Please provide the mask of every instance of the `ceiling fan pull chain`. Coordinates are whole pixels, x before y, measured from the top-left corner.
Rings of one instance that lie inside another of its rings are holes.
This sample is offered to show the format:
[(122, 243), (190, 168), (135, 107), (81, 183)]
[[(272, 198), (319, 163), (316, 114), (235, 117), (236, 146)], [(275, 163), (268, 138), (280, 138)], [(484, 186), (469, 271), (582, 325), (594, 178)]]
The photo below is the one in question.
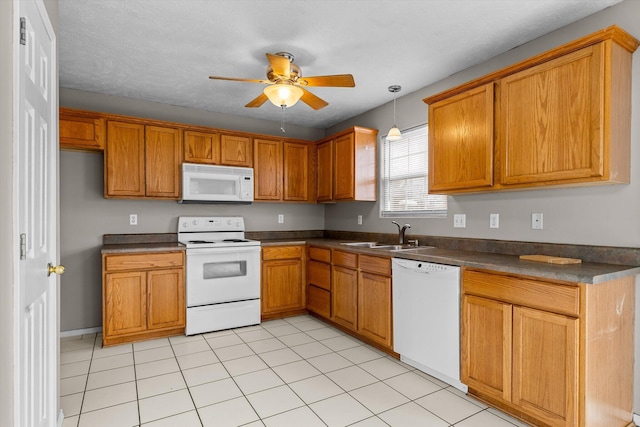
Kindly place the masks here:
[(285, 133), (284, 125), (285, 119), (285, 115), (286, 107), (285, 105), (281, 105), (282, 112), (281, 123), (281, 127), (280, 129), (283, 134)]

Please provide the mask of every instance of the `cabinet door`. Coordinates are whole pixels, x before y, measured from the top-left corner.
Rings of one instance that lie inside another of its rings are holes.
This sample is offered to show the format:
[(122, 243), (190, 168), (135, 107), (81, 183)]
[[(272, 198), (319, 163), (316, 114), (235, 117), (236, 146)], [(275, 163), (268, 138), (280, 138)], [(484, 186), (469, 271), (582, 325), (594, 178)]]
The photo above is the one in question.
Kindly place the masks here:
[(355, 197), (355, 161), (354, 156), (355, 150), (354, 135), (351, 133), (338, 138), (334, 141), (333, 166), (333, 198), (336, 200), (353, 200)]
[(184, 327), (185, 323), (185, 312), (186, 308), (185, 301), (184, 269), (152, 270), (147, 272), (148, 302), (148, 330), (156, 329)]
[(494, 95), (493, 82), (432, 104), (429, 109), (429, 191), (434, 193), (449, 190), (457, 190), (489, 187), (493, 185), (494, 125)]
[(578, 337), (579, 319), (523, 307), (515, 307), (513, 311), (513, 403), (531, 415), (553, 426), (577, 426), (578, 396), (578, 355), (579, 348)]
[(154, 126), (146, 126), (145, 147), (146, 193), (146, 197), (153, 197), (173, 199), (178, 199), (180, 196), (180, 165), (182, 161), (182, 148), (181, 131), (174, 128), (170, 128)]
[(357, 305), (358, 301), (357, 296), (357, 270), (336, 266), (332, 266), (332, 289), (331, 293), (332, 299), (332, 320), (340, 324), (353, 330), (357, 330)]
[(604, 174), (605, 150), (602, 137), (603, 132), (604, 84), (603, 44), (599, 43), (504, 78), (500, 82), (500, 128), (501, 184), (531, 183), (600, 177)]
[(512, 305), (488, 299), (465, 295), (462, 302), (461, 364), (461, 370), (462, 382), (469, 386), (495, 398), (507, 401), (511, 401), (512, 343)]
[(298, 259), (286, 259), (288, 260), (265, 261), (262, 266), (262, 284), (261, 297), (262, 315), (291, 310), (303, 309), (306, 304), (305, 286), (303, 276), (302, 260)]
[(282, 142), (273, 140), (254, 139), (254, 176), (255, 180), (254, 189), (254, 196), (255, 200), (282, 200)]
[(107, 143), (104, 156), (105, 166), (105, 197), (145, 197), (145, 151), (144, 136), (145, 130), (144, 125), (113, 121), (109, 121), (107, 127)]
[(358, 288), (358, 332), (362, 335), (391, 349), (392, 344), (392, 306), (391, 300), (392, 290), (390, 277), (364, 272), (359, 273)]
[(307, 288), (307, 309), (327, 319), (331, 318), (331, 295), (330, 291), (318, 287), (311, 284), (309, 284)]
[(309, 159), (309, 152), (310, 148), (307, 144), (291, 143), (285, 142), (283, 147), (284, 192), (283, 199), (287, 201), (309, 201), (309, 174), (310, 170)]
[(221, 146), (220, 157), (221, 164), (225, 165), (247, 167), (253, 167), (253, 146), (251, 142), (251, 138), (247, 137), (227, 135), (221, 135)]
[(319, 202), (333, 200), (333, 144), (331, 140), (318, 145), (317, 150), (317, 159), (318, 163), (317, 176), (317, 193), (316, 200)]
[(188, 130), (184, 130), (184, 162), (206, 164), (220, 164), (220, 135), (216, 133), (202, 132)]
[(105, 275), (103, 302), (103, 321), (105, 338), (110, 338), (119, 335), (124, 335), (147, 330), (147, 294), (146, 273), (139, 271), (131, 271), (119, 273), (109, 273)]
[(60, 148), (74, 150), (103, 151), (105, 146), (106, 134), (106, 126), (105, 119), (101, 117), (80, 111), (73, 111), (64, 109), (60, 109), (59, 116), (59, 132)]

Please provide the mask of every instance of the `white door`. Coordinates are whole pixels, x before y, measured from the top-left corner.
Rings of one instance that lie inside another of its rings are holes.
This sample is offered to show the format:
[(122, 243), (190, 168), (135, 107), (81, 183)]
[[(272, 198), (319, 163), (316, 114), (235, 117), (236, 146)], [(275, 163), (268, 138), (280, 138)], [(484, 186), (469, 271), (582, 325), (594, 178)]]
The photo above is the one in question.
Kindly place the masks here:
[(58, 306), (57, 297), (58, 278), (56, 274), (48, 275), (48, 263), (56, 264), (58, 259), (57, 246), (57, 91), (55, 36), (42, 0), (14, 0), (15, 21), (24, 20), (24, 43), (16, 41), (16, 63), (17, 95), (14, 99), (17, 152), (16, 168), (18, 191), (18, 209), (16, 221), (21, 243), (21, 252), (17, 270), (19, 277), (17, 297), (16, 347), (16, 425), (27, 427), (52, 427), (57, 424)]

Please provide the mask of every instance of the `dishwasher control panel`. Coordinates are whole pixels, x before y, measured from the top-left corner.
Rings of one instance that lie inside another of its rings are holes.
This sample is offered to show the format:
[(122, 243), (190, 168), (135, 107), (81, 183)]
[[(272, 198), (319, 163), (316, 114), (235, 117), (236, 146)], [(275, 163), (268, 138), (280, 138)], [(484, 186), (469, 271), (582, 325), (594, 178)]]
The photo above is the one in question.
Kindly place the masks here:
[(454, 266), (413, 260), (409, 260), (397, 258), (393, 258), (394, 267), (404, 268), (420, 272), (428, 273), (431, 272), (444, 272), (459, 268), (460, 267)]

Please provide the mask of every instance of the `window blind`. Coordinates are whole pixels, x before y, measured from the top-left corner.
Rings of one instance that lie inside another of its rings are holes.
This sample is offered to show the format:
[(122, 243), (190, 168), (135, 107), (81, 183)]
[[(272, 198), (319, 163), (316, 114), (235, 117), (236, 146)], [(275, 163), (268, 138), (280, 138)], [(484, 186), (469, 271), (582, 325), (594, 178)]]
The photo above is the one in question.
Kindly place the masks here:
[(402, 132), (402, 139), (394, 141), (389, 141), (383, 136), (382, 148), (382, 196), (383, 200), (381, 213), (381, 217), (409, 217), (446, 216), (447, 210), (447, 195), (428, 195), (428, 138), (427, 125)]

